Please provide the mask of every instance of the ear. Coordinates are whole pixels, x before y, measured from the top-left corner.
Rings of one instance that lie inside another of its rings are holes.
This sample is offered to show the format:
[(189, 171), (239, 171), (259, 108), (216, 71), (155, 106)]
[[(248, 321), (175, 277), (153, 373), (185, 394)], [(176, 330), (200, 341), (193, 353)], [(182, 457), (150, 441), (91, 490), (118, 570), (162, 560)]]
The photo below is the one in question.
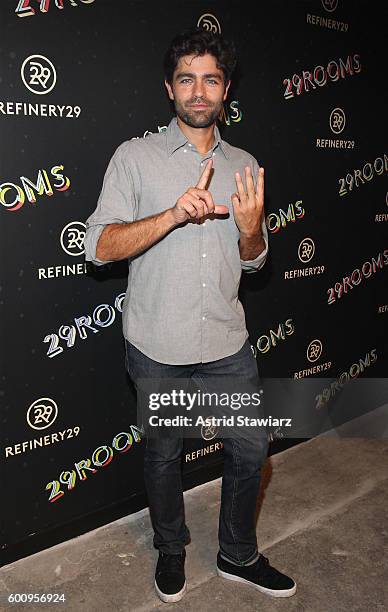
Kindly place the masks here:
[(226, 85), (225, 90), (224, 96), (223, 97), (223, 101), (225, 101), (227, 97), (228, 92), (231, 82), (231, 80), (229, 80)]
[(172, 100), (174, 100), (174, 96), (171, 85), (166, 81), (168, 80), (164, 80), (164, 83), (168, 92), (169, 98)]

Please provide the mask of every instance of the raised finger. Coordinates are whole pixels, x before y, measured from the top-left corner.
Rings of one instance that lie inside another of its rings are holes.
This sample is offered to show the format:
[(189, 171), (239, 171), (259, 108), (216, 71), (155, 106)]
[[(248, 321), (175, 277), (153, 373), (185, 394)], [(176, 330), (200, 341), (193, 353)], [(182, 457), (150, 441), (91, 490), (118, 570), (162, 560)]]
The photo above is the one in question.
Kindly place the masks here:
[(260, 202), (264, 202), (264, 169), (265, 168), (261, 167), (258, 172), (257, 185), (257, 195)]
[(246, 197), (246, 195), (243, 183), (240, 175), (239, 172), (236, 172), (235, 175), (236, 182), (239, 198), (240, 196), (240, 201), (244, 201)]
[(205, 189), (208, 182), (208, 180), (210, 176), (212, 165), (213, 160), (209, 159), (197, 183), (196, 187), (200, 189)]
[(252, 173), (250, 166), (246, 166), (245, 169), (245, 173), (247, 189), (248, 197), (254, 198), (255, 191), (254, 190), (254, 185)]

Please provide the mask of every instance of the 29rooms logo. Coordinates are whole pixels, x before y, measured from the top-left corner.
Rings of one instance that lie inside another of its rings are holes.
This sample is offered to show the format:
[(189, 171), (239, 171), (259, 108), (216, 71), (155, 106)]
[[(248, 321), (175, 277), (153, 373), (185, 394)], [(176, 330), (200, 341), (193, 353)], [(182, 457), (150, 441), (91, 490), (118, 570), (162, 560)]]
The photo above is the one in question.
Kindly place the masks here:
[(377, 175), (382, 175), (388, 171), (388, 156), (385, 154), (376, 158), (373, 163), (367, 162), (363, 165), (362, 169), (358, 168), (348, 172), (344, 177), (338, 179), (340, 186), (339, 191), (339, 195), (342, 196), (346, 195), (352, 192), (354, 188), (358, 188), (361, 185), (374, 180)]
[(115, 455), (124, 455), (133, 447), (133, 443), (140, 444), (142, 440), (143, 430), (135, 425), (129, 425), (129, 431), (122, 431), (114, 436), (111, 443), (102, 445), (96, 448), (88, 457), (84, 457), (73, 464), (69, 470), (65, 470), (61, 472), (57, 480), (54, 480), (46, 484), (45, 490), (51, 492), (47, 501), (54, 502), (58, 500), (68, 491), (73, 490), (77, 483), (86, 481), (89, 476), (97, 473), (99, 468), (103, 468), (109, 465), (113, 459)]
[(55, 86), (57, 77), (55, 67), (49, 59), (41, 55), (32, 55), (25, 59), (21, 68), (21, 77), (24, 84), (31, 92), (40, 95), (48, 94)]
[(341, 78), (344, 79), (347, 75), (351, 76), (361, 72), (360, 56), (357, 54), (347, 56), (346, 61), (344, 61), (340, 57), (338, 61), (334, 60), (329, 61), (326, 66), (320, 65), (316, 66), (313, 70), (303, 70), (302, 75), (298, 74), (294, 74), (291, 78), (284, 78), (283, 83), (286, 87), (284, 93), (284, 98), (288, 100), (300, 95), (304, 92), (308, 92), (317, 88), (325, 86), (329, 81), (336, 82)]
[[(50, 7), (50, 4), (55, 6), (58, 9), (64, 9), (65, 4), (75, 7), (79, 6), (79, 4), (91, 4), (96, 0), (50, 0), (27, 0), (18, 0), (15, 12), (18, 17), (25, 17), (34, 16), (38, 10), (41, 13), (47, 13)], [(35, 9), (33, 5), (35, 5)]]
[(229, 103), (229, 107), (224, 103), (219, 114), (218, 119), (222, 122), (229, 126), (231, 125), (231, 122), (235, 123), (239, 123), (242, 119), (243, 114), (242, 111), (239, 107), (239, 101), (234, 100)]
[(305, 214), (305, 210), (302, 205), (304, 201), (299, 200), (294, 203), (289, 204), (288, 208), (286, 212), (281, 208), (276, 212), (270, 213), (266, 218), (266, 224), (269, 231), (273, 234), (277, 233), (282, 227), (286, 227), (289, 222), (295, 223), (296, 219), (303, 218)]
[(113, 306), (109, 304), (99, 304), (93, 311), (92, 315), (84, 315), (74, 318), (74, 324), (65, 324), (60, 326), (57, 333), (52, 333), (45, 336), (43, 342), (48, 344), (47, 356), (50, 358), (56, 357), (64, 351), (64, 347), (60, 343), (62, 340), (67, 348), (71, 348), (75, 346), (77, 339), (86, 340), (89, 335), (98, 333), (104, 328), (110, 327), (116, 321), (116, 312), (121, 314), (123, 310), (123, 303), (126, 293), (120, 293), (116, 298)]
[(291, 317), (284, 322), (280, 322), (276, 330), (271, 329), (266, 332), (258, 337), (255, 347), (251, 345), (252, 351), (255, 357), (257, 356), (257, 349), (261, 355), (267, 354), (269, 350), (277, 346), (280, 341), (285, 341), (287, 336), (294, 334), (295, 330), (295, 326)]
[(372, 349), (366, 353), (364, 358), (359, 358), (359, 360), (352, 363), (350, 367), (339, 376), (335, 381), (331, 383), (329, 387), (324, 388), (316, 397), (317, 403), (315, 407), (318, 409), (324, 408), (328, 403), (337, 393), (341, 391), (346, 384), (353, 379), (358, 377), (365, 372), (366, 369), (375, 364), (378, 358), (376, 349)]
[(70, 188), (70, 179), (63, 174), (64, 165), (58, 165), (52, 167), (48, 173), (44, 168), (38, 171), (36, 182), (33, 181), (25, 176), (20, 176), (20, 184), (12, 182), (4, 182), (0, 184), (0, 204), (8, 211), (14, 212), (20, 210), (23, 206), (26, 200), (35, 205), (37, 201), (37, 194), (41, 197), (46, 196), (52, 197), (54, 193), (54, 189), (59, 192), (63, 192)]
[(365, 283), (367, 279), (371, 277), (386, 266), (388, 266), (388, 249), (384, 249), (383, 251), (378, 253), (377, 257), (372, 257), (368, 260), (364, 261), (361, 267), (355, 268), (352, 273), (342, 278), (342, 280), (335, 283), (334, 286), (327, 289), (328, 297), (327, 302), (329, 305), (334, 303), (340, 299), (355, 287), (361, 283)]

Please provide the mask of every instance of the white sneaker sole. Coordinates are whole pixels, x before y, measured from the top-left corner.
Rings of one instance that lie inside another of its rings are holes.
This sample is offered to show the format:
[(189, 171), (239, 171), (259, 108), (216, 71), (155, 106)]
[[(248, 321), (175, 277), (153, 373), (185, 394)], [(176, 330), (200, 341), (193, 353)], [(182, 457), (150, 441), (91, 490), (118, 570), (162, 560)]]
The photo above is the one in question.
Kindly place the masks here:
[(264, 587), (247, 580), (238, 576), (225, 572), (221, 570), (217, 566), (217, 573), (220, 577), (242, 583), (249, 585), (255, 588), (261, 592), (268, 595), (275, 597), (290, 597), (295, 594), (296, 590), (296, 583), (291, 589), (281, 590), (275, 590)]
[(183, 597), (185, 593), (186, 589), (186, 580), (183, 587), (179, 592), (172, 594), (166, 594), (164, 593), (159, 589), (155, 579), (155, 589), (160, 599), (165, 603), (176, 602), (180, 601)]

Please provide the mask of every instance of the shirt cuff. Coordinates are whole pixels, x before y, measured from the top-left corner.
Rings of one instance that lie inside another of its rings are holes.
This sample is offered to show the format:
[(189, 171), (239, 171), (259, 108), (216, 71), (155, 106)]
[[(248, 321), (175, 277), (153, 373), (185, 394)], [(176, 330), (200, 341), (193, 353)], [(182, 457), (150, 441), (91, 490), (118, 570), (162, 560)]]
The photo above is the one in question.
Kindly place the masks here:
[(105, 260), (101, 260), (96, 257), (97, 244), (100, 236), (106, 225), (94, 225), (87, 228), (84, 241), (85, 253), (85, 260), (91, 262), (97, 266), (101, 266), (112, 262)]
[(244, 272), (249, 273), (255, 272), (259, 270), (263, 267), (267, 257), (268, 251), (268, 237), (266, 233), (263, 234), (263, 239), (265, 243), (265, 248), (255, 259), (251, 260), (240, 260), (242, 269)]

